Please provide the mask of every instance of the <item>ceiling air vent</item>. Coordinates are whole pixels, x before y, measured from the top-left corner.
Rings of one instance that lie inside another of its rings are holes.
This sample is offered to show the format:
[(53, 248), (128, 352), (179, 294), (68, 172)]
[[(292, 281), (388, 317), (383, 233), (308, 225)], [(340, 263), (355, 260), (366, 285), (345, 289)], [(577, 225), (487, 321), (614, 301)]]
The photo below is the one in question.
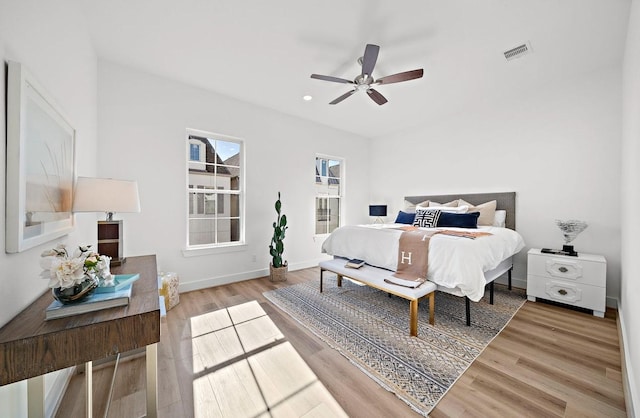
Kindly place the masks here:
[(532, 52), (531, 46), (529, 42), (523, 44), (504, 52), (504, 55), (507, 61), (510, 61), (523, 56)]

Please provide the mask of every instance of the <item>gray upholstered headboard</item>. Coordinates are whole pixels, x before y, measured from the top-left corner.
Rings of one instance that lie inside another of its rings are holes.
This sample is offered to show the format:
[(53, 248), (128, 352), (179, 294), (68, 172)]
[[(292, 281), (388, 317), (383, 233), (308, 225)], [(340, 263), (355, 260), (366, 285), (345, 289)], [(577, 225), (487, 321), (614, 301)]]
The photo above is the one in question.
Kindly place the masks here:
[(516, 192), (501, 192), (499, 193), (484, 193), (462, 194), (440, 195), (409, 196), (405, 197), (406, 201), (416, 204), (429, 200), (435, 201), (441, 203), (445, 203), (455, 199), (463, 199), (473, 205), (477, 205), (494, 200), (498, 201), (496, 209), (501, 210), (506, 210), (506, 227), (515, 230), (516, 228), (515, 201)]

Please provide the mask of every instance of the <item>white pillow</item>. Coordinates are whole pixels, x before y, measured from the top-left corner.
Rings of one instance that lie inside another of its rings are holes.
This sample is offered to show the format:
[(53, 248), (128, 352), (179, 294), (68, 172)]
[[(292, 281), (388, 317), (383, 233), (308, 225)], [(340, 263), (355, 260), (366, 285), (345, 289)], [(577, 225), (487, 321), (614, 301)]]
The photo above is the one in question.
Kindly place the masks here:
[(460, 205), (460, 203), (461, 199), (455, 199), (455, 200), (445, 203), (440, 203), (433, 201), (429, 201), (428, 205), (431, 207), (447, 206), (448, 207), (456, 207)]
[(505, 227), (506, 225), (506, 210), (496, 210), (494, 219), (493, 226), (500, 227)]
[(429, 200), (427, 200), (417, 204), (417, 205), (406, 200), (405, 199), (404, 204), (405, 209), (403, 211), (407, 213), (415, 213), (416, 209), (416, 205), (417, 206), (427, 207), (429, 204)]
[(469, 207), (468, 205), (464, 205), (455, 207), (445, 206), (428, 206), (428, 207), (417, 205), (415, 210), (440, 210), (441, 212), (456, 213), (467, 213)]

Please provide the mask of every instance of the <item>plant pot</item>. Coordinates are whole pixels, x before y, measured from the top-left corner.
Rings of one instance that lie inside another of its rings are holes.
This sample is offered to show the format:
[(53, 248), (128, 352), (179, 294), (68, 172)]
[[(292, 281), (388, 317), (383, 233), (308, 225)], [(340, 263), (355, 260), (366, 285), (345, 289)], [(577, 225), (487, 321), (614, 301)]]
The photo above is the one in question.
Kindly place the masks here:
[(288, 264), (283, 265), (285, 266), (279, 267), (274, 267), (270, 262), (270, 273), (269, 280), (273, 282), (278, 282), (285, 281), (287, 280), (286, 275), (286, 274), (288, 270)]

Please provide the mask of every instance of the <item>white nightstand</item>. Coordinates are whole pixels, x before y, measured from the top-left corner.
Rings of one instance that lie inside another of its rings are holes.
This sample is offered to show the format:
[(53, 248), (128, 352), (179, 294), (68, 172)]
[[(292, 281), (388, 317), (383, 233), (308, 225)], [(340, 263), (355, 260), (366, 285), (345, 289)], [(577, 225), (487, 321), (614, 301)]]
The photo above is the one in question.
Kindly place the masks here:
[(535, 302), (538, 297), (544, 299), (593, 310), (593, 316), (604, 317), (606, 298), (606, 261), (604, 256), (580, 253), (575, 257), (543, 253), (538, 249), (531, 248), (528, 252), (527, 291), (528, 300)]

